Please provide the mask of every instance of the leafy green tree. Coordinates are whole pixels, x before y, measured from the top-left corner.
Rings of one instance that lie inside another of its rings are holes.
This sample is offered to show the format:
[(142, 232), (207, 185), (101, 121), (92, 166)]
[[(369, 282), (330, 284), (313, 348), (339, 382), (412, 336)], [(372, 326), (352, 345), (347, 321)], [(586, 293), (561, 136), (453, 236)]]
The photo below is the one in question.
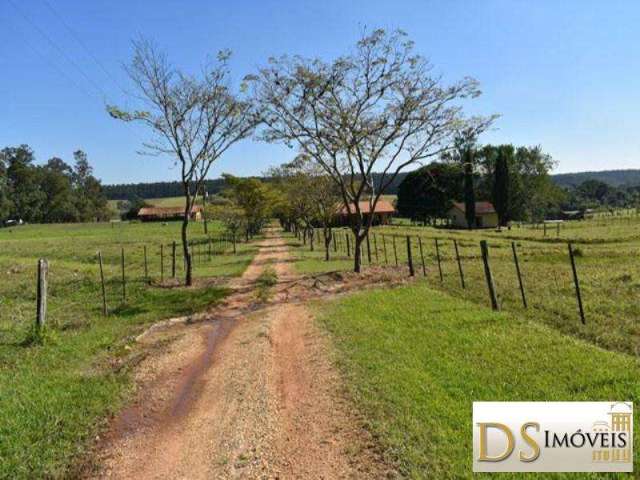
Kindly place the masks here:
[(223, 192), (225, 196), (233, 201), (239, 208), (243, 210), (246, 221), (246, 235), (247, 239), (251, 236), (259, 233), (268, 222), (278, 201), (278, 194), (268, 185), (256, 178), (241, 178), (226, 174), (222, 174), (227, 186)]
[(73, 171), (71, 167), (59, 158), (55, 157), (49, 160), (46, 165), (42, 167), (41, 171), (42, 179), (42, 190), (46, 196), (46, 200), (43, 205), (43, 220), (49, 222), (73, 222), (78, 220), (79, 216), (76, 204), (76, 196), (73, 188), (72, 177)]
[(38, 222), (43, 220), (42, 212), (46, 197), (41, 188), (41, 180), (38, 169), (34, 166), (34, 153), (26, 144), (18, 147), (7, 147), (0, 152), (0, 157), (6, 166), (6, 171), (8, 190), (13, 204), (13, 208), (10, 215), (28, 222)]
[(4, 153), (0, 151), (0, 223), (7, 220), (14, 210), (14, 205), (11, 199), (11, 195), (6, 165), (4, 159)]
[(509, 214), (510, 210), (509, 205), (510, 198), (509, 193), (509, 161), (508, 154), (505, 148), (499, 148), (497, 152), (494, 176), (492, 200), (499, 220), (500, 227), (506, 225), (509, 220)]
[[(486, 145), (478, 150), (476, 154), (477, 161), (481, 174), (478, 191), (480, 196), (491, 199), (501, 219), (501, 224), (514, 220), (538, 221), (545, 218), (551, 211), (556, 210), (565, 194), (553, 181), (549, 173), (555, 164), (552, 158), (543, 152), (540, 147), (516, 147), (512, 145)], [(507, 185), (497, 186), (496, 182), (505, 182)], [(503, 161), (506, 165), (501, 167), (499, 163)], [(506, 167), (506, 172), (499, 173)]]
[(85, 152), (79, 150), (73, 153), (75, 161), (73, 172), (73, 179), (76, 198), (76, 205), (79, 220), (83, 222), (107, 220), (109, 218), (108, 203), (106, 198), (102, 191), (101, 183), (93, 175), (93, 169), (89, 163)]
[(433, 219), (446, 217), (455, 200), (463, 198), (462, 181), (462, 170), (459, 164), (433, 162), (417, 170), (409, 172), (399, 187), (396, 207), (400, 216), (422, 221), (426, 223)]
[(313, 251), (313, 228), (319, 226), (323, 232), (325, 260), (330, 260), (330, 247), (333, 236), (332, 227), (339, 209), (343, 204), (339, 188), (329, 175), (306, 155), (299, 155), (291, 162), (283, 165), (268, 172), (269, 176), (277, 183), (279, 190), (283, 192), (286, 206), (285, 210), (292, 220), (298, 224), (302, 224), (310, 241), (310, 247)]

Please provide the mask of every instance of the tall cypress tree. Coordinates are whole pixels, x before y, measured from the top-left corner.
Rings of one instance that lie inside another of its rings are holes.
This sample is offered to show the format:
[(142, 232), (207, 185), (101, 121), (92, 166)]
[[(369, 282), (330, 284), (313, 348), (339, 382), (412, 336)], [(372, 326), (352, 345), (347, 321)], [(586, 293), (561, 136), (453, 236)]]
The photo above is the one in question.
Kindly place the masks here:
[(464, 177), (464, 189), (465, 211), (465, 215), (468, 229), (472, 229), (475, 225), (475, 219), (476, 215), (475, 206), (475, 197), (473, 171), (473, 152), (471, 147), (466, 147), (462, 154)]
[(504, 226), (508, 222), (509, 202), (509, 172), (508, 159), (503, 147), (499, 147), (497, 153), (494, 175), (493, 190), (493, 201), (499, 220), (499, 225)]

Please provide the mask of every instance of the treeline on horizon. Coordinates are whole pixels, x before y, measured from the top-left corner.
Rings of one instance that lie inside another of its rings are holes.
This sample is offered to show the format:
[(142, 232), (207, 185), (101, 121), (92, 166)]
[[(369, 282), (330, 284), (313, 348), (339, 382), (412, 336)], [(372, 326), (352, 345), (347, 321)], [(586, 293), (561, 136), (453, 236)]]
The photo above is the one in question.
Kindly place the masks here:
[(58, 157), (52, 157), (43, 165), (36, 165), (34, 152), (27, 144), (15, 147), (6, 147), (0, 151), (0, 225), (9, 220), (33, 223), (56, 223), (101, 221), (108, 220), (111, 215), (101, 183), (93, 174), (93, 169), (89, 163), (86, 153), (81, 150), (73, 152), (73, 166)]
[[(181, 182), (177, 181), (164, 181), (166, 182), (139, 183), (104, 185), (103, 189), (108, 200), (127, 200), (163, 198), (182, 196), (184, 193)], [(219, 194), (225, 185), (223, 178), (205, 180), (206, 190), (209, 195)], [(397, 194), (399, 185), (405, 177), (407, 173), (401, 172), (395, 180), (384, 193), (389, 194)], [(375, 188), (379, 188), (381, 175), (374, 172), (373, 176)], [(265, 176), (252, 177), (268, 183), (273, 180), (269, 177)]]

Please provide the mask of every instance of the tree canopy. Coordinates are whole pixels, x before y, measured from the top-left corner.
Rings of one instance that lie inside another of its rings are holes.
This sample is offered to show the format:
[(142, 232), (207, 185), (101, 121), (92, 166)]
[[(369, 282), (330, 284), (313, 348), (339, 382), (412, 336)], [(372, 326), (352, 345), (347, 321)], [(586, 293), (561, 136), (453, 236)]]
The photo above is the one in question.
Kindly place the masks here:
[(34, 151), (26, 144), (15, 147), (6, 147), (0, 151), (0, 221), (11, 219), (20, 219), (27, 222), (38, 223), (83, 222), (109, 220), (110, 214), (100, 181), (94, 175), (86, 154), (80, 150), (73, 153), (75, 162), (73, 167), (57, 157), (50, 158), (44, 165), (36, 165)]

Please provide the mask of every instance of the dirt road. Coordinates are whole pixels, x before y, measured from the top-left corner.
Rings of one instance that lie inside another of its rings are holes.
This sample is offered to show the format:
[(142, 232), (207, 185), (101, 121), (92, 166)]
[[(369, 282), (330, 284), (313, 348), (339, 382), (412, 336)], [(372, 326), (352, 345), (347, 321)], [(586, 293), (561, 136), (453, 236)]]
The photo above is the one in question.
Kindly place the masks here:
[[(295, 282), (286, 245), (276, 233), (260, 243), (259, 252), (245, 274), (232, 285), (234, 291), (223, 306), (207, 314), (205, 322), (172, 322), (151, 330), (138, 340), (151, 352), (136, 368), (136, 382), (139, 386), (135, 401), (116, 418), (103, 444), (93, 476), (100, 478), (172, 479), (183, 478), (379, 478), (390, 474), (375, 454), (375, 447), (341, 390), (340, 379), (330, 361), (327, 340), (317, 328), (303, 302), (291, 300), (288, 286)], [(261, 306), (256, 302), (255, 280), (269, 264), (278, 273), (278, 284), (274, 287), (271, 305)]]

